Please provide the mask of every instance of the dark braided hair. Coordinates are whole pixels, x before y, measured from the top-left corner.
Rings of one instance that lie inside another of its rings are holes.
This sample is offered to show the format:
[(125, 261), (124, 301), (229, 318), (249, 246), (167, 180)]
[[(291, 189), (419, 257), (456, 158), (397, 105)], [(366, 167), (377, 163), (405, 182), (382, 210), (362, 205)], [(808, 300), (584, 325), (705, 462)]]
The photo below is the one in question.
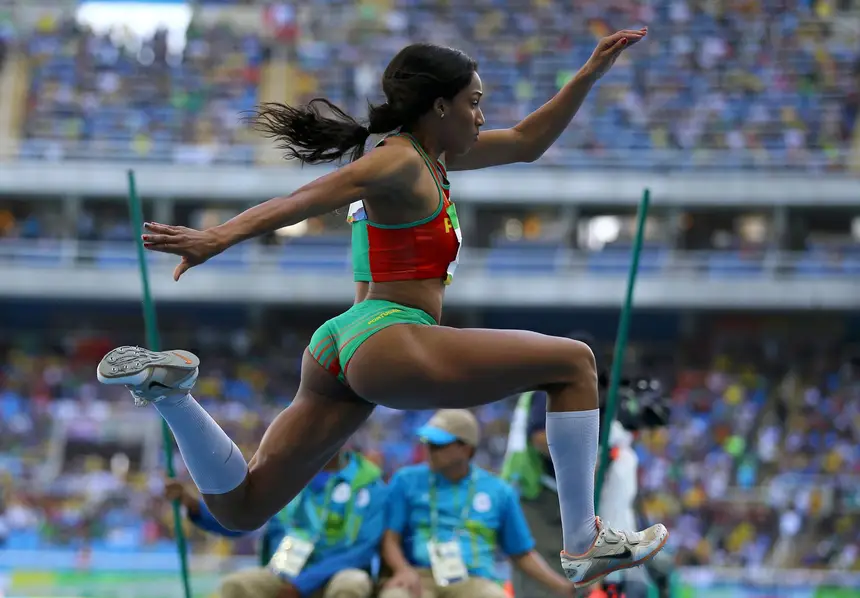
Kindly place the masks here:
[(382, 86), (387, 102), (370, 106), (367, 124), (360, 123), (325, 98), (317, 98), (300, 107), (293, 107), (280, 103), (267, 103), (260, 105), (250, 118), (254, 128), (275, 141), (278, 148), (284, 150), (286, 159), (296, 159), (305, 164), (312, 164), (339, 161), (346, 155), (351, 162), (363, 156), (365, 143), (371, 134), (383, 134), (412, 125), (432, 107), (437, 98), (451, 99), (469, 84), (477, 67), (476, 62), (460, 50), (423, 43), (408, 46), (399, 52), (388, 65), (382, 77)]

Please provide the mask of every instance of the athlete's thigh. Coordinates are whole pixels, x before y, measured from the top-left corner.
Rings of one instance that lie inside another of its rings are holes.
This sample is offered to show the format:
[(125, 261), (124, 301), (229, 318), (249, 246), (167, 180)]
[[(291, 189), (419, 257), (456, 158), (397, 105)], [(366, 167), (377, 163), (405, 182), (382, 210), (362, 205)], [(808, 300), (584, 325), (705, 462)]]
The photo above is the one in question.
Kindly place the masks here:
[(358, 349), (349, 364), (347, 380), (354, 391), (366, 400), (391, 407), (407, 409), (427, 409), (443, 407), (462, 408), (488, 403), (522, 391), (575, 382), (580, 377), (594, 375), (594, 358), (589, 347), (577, 341), (526, 331), (486, 329), (459, 329), (440, 326), (423, 326), (403, 324), (389, 327), (373, 335)]
[(292, 403), (278, 415), (266, 431), (256, 453), (249, 463), (252, 502), (273, 515), (287, 504), (336, 453), (371, 414), (375, 406), (357, 396), (326, 371), (305, 351), (302, 364), (302, 380), (296, 396)]

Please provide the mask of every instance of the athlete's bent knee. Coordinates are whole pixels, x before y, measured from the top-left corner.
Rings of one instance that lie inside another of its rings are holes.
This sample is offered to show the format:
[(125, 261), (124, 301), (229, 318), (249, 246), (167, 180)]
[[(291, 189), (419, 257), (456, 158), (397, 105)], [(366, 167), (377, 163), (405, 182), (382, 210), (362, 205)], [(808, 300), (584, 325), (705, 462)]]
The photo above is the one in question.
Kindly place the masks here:
[(227, 530), (245, 533), (256, 531), (265, 525), (269, 520), (271, 516), (243, 506), (241, 502), (232, 500), (232, 492), (227, 495), (205, 495), (205, 502), (216, 521)]
[(566, 344), (565, 349), (574, 377), (573, 382), (593, 382), (595, 385), (597, 381), (597, 371), (596, 360), (593, 352), (587, 344), (574, 340), (566, 339)]

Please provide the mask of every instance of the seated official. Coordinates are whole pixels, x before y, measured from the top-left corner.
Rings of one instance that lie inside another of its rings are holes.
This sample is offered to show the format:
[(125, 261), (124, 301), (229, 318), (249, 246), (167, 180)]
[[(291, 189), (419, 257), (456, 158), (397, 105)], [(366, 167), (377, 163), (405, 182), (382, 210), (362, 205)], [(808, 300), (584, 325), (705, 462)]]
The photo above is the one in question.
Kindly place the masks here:
[[(373, 587), (369, 572), (383, 533), (388, 491), (381, 478), (381, 470), (358, 453), (342, 451), (325, 466), (290, 504), (268, 522), (264, 529), (265, 543), (271, 546), (272, 555), (267, 566), (239, 571), (226, 577), (221, 584), (221, 597), (229, 598), (370, 598)], [(168, 498), (179, 498), (186, 507), (189, 519), (200, 528), (229, 538), (243, 535), (226, 529), (216, 521), (203, 502), (183, 487), (179, 497), (174, 485), (168, 493)]]
[(404, 468), (395, 474), (390, 483), (387, 526), (382, 545), (383, 566), (392, 574), (382, 586), (379, 598), (505, 598), (505, 593), (496, 566), (496, 555), (499, 550), (509, 557), (513, 565), (562, 596), (573, 596), (573, 584), (556, 572), (534, 551), (534, 543), (512, 487), (494, 475), (472, 464), (480, 433), (477, 419), (467, 410), (440, 410), (419, 431), (419, 438), (429, 447), (429, 463)]

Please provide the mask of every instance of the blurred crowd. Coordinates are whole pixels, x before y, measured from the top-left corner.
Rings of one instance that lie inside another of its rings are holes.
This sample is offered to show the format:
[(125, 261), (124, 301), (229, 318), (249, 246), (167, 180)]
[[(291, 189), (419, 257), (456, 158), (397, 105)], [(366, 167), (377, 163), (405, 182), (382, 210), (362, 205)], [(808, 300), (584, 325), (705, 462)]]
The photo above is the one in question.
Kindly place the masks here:
[[(298, 43), (299, 65), (313, 73), (319, 85), (307, 90), (307, 97), (321, 92), (357, 110), (374, 89), (376, 78), (389, 56), (410, 40), (423, 39), (464, 48), (479, 61), (487, 96), (485, 110), (488, 126), (511, 126), (549, 98), (589, 56), (597, 39), (619, 28), (650, 24), (649, 38), (640, 46), (625, 54), (589, 99), (576, 120), (544, 160), (560, 164), (629, 158), (628, 168), (638, 166), (632, 150), (650, 165), (662, 163), (661, 150), (682, 149), (687, 157), (671, 156), (674, 167), (708, 164), (735, 167), (757, 167), (790, 164), (794, 167), (840, 169), (857, 118), (860, 69), (857, 27), (842, 26), (832, 2), (779, 2), (664, 0), (649, 2), (587, 0), (571, 4), (552, 0), (516, 3), (513, 11), (509, 3), (452, 1), (440, 3), (401, 0), (385, 13), (382, 40), (377, 29), (366, 27), (346, 45), (343, 27), (355, 26), (349, 17), (337, 21), (341, 28), (329, 26), (328, 8), (317, 12), (310, 40)], [(342, 65), (341, 72), (330, 67), (332, 56)], [(572, 156), (569, 149), (580, 150), (585, 156)]]
[(26, 140), (22, 150), (25, 156), (87, 158), (86, 153), (102, 158), (109, 155), (167, 161), (200, 162), (253, 160), (253, 148), (248, 146), (256, 137), (241, 123), (240, 114), (253, 108), (257, 100), (263, 49), (258, 35), (238, 33), (226, 25), (199, 29), (193, 25), (187, 30), (184, 54), (180, 61), (169, 60), (167, 31), (160, 31), (132, 52), (123, 42), (107, 34), (98, 35), (74, 22), (45, 19), (25, 41), (30, 64), (30, 87), (23, 136)]
[(710, 371), (686, 372), (677, 377), (673, 395), (672, 427), (644, 436), (639, 447), (642, 508), (652, 517), (668, 522), (678, 562), (691, 565), (706, 564), (749, 567), (776, 566), (824, 567), (857, 570), (860, 566), (855, 528), (860, 511), (857, 507), (860, 466), (860, 372), (853, 362), (807, 354), (779, 368), (768, 370), (731, 355), (719, 355)]
[(855, 3), (830, 0), (752, 1), (656, 0), (646, 3), (629, 0), (535, 1), (464, 0), (367, 2), (320, 0), (308, 3), (276, 2), (265, 8), (267, 32), (191, 26), (182, 58), (168, 56), (163, 33), (142, 41), (142, 50), (130, 53), (114, 38), (96, 35), (70, 22), (42, 21), (34, 32), (20, 35), (32, 66), (24, 151), (39, 156), (71, 151), (68, 141), (83, 142), (90, 152), (167, 160), (251, 160), (254, 156), (245, 145), (256, 139), (239, 122), (239, 111), (254, 106), (261, 84), (261, 65), (271, 58), (291, 64), (290, 90), (300, 102), (321, 94), (361, 116), (368, 100), (379, 100), (378, 79), (387, 61), (403, 46), (418, 39), (460, 47), (478, 59), (487, 94), (484, 109), (489, 128), (511, 126), (547, 100), (588, 57), (598, 38), (620, 28), (650, 25), (648, 40), (625, 54), (586, 103), (577, 119), (543, 161), (557, 165), (622, 163), (626, 168), (664, 166), (687, 168), (704, 165), (737, 168), (784, 167), (823, 170), (845, 170), (860, 106), (860, 34)]
[[(860, 377), (856, 364), (836, 357), (805, 360), (776, 367), (732, 351), (710, 355), (708, 368), (669, 368), (663, 373), (671, 383), (672, 418), (670, 428), (640, 433), (636, 448), (640, 458), (640, 504), (648, 519), (665, 522), (673, 534), (668, 547), (678, 563), (757, 567), (769, 565), (860, 569), (856, 530), (860, 520)], [(0, 355), (0, 531), (0, 545), (7, 549), (55, 548), (172, 551), (170, 510), (163, 500), (163, 462), (149, 470), (138, 455), (111, 447), (103, 431), (125, 419), (157, 425), (155, 413), (134, 410), (126, 393), (96, 384), (93, 366), (113, 340), (81, 334), (53, 347), (24, 342), (3, 345)], [(241, 337), (200, 333), (204, 366), (194, 394), (250, 457), (268, 422), (292, 397), (298, 378), (303, 332), (298, 329), (264, 353)], [(397, 412), (381, 408), (351, 442), (382, 467), (387, 478), (402, 466), (423, 461), (425, 455), (413, 432), (429, 418), (429, 412)], [(505, 401), (476, 410), (484, 431), (477, 464), (498, 472), (505, 449), (513, 403)], [(196, 551), (218, 554), (252, 554), (254, 540), (214, 538), (188, 527)], [(188, 479), (180, 458), (175, 459), (179, 476)], [(45, 467), (59, 459), (57, 468)]]

